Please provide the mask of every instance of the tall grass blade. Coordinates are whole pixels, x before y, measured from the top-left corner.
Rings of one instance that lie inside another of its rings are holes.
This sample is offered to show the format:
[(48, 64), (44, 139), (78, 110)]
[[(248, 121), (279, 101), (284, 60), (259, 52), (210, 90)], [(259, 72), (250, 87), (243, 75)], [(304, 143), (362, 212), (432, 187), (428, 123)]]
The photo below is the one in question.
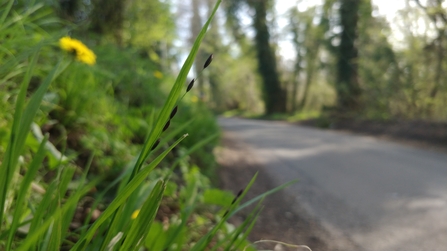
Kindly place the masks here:
[(164, 126), (170, 117), (171, 112), (177, 103), (179, 99), (182, 90), (188, 74), (194, 62), (195, 57), (199, 49), (201, 43), (204, 37), (209, 25), (215, 14), (222, 0), (218, 0), (210, 16), (198, 35), (188, 56), (180, 71), (167, 99), (156, 121), (156, 124), (145, 143), (132, 173), (131, 179), (139, 172), (151, 149), (156, 141), (159, 137), (163, 130)]
[(10, 227), (8, 239), (6, 247), (6, 251), (11, 249), (12, 242), (16, 232), (19, 226), (19, 222), (22, 215), (26, 207), (25, 202), (26, 195), (31, 185), (31, 184), (35, 177), (39, 168), (45, 157), (45, 145), (48, 139), (48, 135), (47, 134), (41, 142), (39, 147), (21, 183), (20, 188), (18, 192), (16, 203), (16, 207), (13, 216), (13, 220)]
[(220, 133), (216, 133), (216, 134), (210, 136), (196, 143), (191, 147), (187, 149), (187, 151), (180, 156), (176, 158), (176, 159), (172, 165), (168, 173), (165, 175), (164, 180), (168, 180), (173, 171), (181, 162), (186, 157), (190, 155), (204, 146), (209, 143), (213, 140), (219, 137)]
[(230, 218), (232, 216), (244, 208), (245, 208), (254, 203), (262, 199), (267, 196), (279, 191), (299, 181), (296, 179), (295, 179), (279, 186), (264, 193), (260, 195), (259, 195), (252, 199), (246, 202), (239, 207), (230, 214)]
[(131, 250), (139, 250), (139, 247), (144, 244), (144, 240), (149, 231), (150, 228), (155, 217), (162, 199), (165, 188), (165, 185), (163, 181), (159, 180), (153, 189), (150, 195), (146, 201), (143, 205), (137, 217), (133, 222), (131, 228), (125, 236), (126, 237), (124, 242), (120, 249), (120, 250), (124, 251)]
[(30, 65), (28, 67), (20, 88), (15, 107), (15, 111), (13, 121), (10, 137), (7, 148), (5, 153), (4, 158), (0, 167), (0, 233), (2, 227), (3, 215), (5, 208), (5, 203), (10, 182), (15, 171), (15, 168), (20, 152), (17, 152), (17, 148), (21, 149), (21, 147), (17, 145), (21, 143), (18, 140), (20, 133), (28, 133), (26, 132), (20, 132), (20, 127), (22, 118), (23, 108), (25, 105), (26, 94), (30, 80), (36, 64), (38, 56), (38, 50), (33, 56), (30, 61)]
[(252, 230), (262, 210), (261, 206), (260, 205), (262, 201), (261, 200), (258, 204), (257, 208), (254, 209), (250, 215), (247, 220), (244, 221), (244, 223), (250, 223), (247, 228), (247, 224), (244, 224), (245, 231), (242, 236), (240, 236), (240, 232), (236, 234), (238, 238), (234, 239), (234, 241), (231, 246), (230, 245), (228, 249), (229, 251), (231, 247), (232, 246), (237, 249), (241, 247), (246, 241), (248, 236)]
[(254, 183), (257, 177), (258, 173), (257, 172), (248, 184), (242, 193), (230, 207), (219, 222), (204, 236), (195, 244), (191, 250), (192, 251), (200, 251), (204, 250), (211, 241), (214, 238), (218, 231), (230, 217), (231, 213), (235, 210), (242, 199), (244, 198), (248, 191)]
[(89, 192), (99, 181), (99, 179), (96, 179), (85, 186), (81, 189), (75, 192), (65, 203), (61, 208), (57, 208), (55, 212), (51, 215), (48, 215), (46, 220), (43, 221), (35, 230), (31, 232), (23, 242), (21, 246), (16, 251), (29, 251), (33, 247), (37, 247), (40, 242), (39, 238), (45, 233), (53, 222), (58, 220), (62, 217), (66, 215), (67, 211), (71, 208), (76, 206), (80, 198)]
[(11, 9), (13, 4), (16, 1), (14, 0), (9, 0), (9, 1), (6, 6), (3, 10), (3, 12), (0, 18), (0, 27), (3, 26), (4, 23)]

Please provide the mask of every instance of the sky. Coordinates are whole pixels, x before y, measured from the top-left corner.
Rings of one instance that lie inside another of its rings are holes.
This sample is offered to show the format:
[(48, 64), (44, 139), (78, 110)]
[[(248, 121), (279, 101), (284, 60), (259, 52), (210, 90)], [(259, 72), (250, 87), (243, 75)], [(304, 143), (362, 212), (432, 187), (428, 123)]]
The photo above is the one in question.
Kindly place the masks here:
[[(397, 11), (405, 6), (405, 0), (372, 0), (372, 4), (377, 6), (381, 15), (389, 16), (393, 16)], [(297, 1), (285, 0), (278, 0), (276, 5), (277, 10), (282, 13), (291, 7), (296, 4)], [(308, 6), (321, 5), (323, 2), (323, 0), (301, 0), (298, 6), (301, 10), (305, 10)]]

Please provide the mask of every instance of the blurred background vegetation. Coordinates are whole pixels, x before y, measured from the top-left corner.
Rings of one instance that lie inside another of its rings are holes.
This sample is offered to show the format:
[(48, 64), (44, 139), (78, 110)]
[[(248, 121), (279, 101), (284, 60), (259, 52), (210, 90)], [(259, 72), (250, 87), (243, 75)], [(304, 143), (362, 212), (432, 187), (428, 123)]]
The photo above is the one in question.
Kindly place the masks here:
[[(401, 0), (394, 15), (385, 14), (378, 8), (385, 8), (383, 1), (361, 0), (288, 1), (258, 0), (229, 0), (224, 2), (202, 46), (196, 61), (198, 65), (202, 65), (210, 53), (214, 53), (218, 63), (201, 75), (195, 95), (204, 104), (216, 113), (231, 111), (235, 114), (257, 115), (264, 114), (307, 114), (311, 117), (328, 110), (340, 116), (359, 117), (376, 120), (399, 119), (415, 119), (442, 120), (446, 118), (444, 110), (446, 89), (444, 68), (446, 67), (444, 57), (446, 18), (446, 2), (436, 0)], [(185, 49), (190, 46), (212, 8), (214, 0), (164, 1), (93, 1), (64, 0), (53, 4), (59, 16), (77, 26), (73, 34), (86, 39), (96, 46), (100, 58), (111, 71), (120, 76), (113, 78), (112, 88), (116, 97), (132, 106), (140, 106), (146, 102), (156, 102), (158, 95), (152, 90), (148, 93), (131, 91), (137, 87), (141, 89), (150, 88), (142, 83), (141, 74), (129, 80), (124, 76), (131, 67), (117, 73), (121, 63), (141, 65), (152, 61), (152, 71), (163, 73), (164, 79), (154, 79), (159, 82), (168, 77), (170, 72), (175, 72), (185, 56)], [(200, 66), (190, 76), (199, 76)], [(124, 61), (121, 55), (131, 61)], [(164, 89), (162, 84), (156, 90)]]
[[(216, 113), (255, 115), (296, 114), (300, 117), (314, 117), (326, 111), (341, 117), (354, 117), (376, 120), (405, 119), (445, 120), (446, 114), (444, 110), (446, 97), (444, 48), (446, 44), (446, 2), (439, 0), (404, 0), (396, 1), (393, 14), (380, 10), (387, 9), (385, 1), (374, 0), (323, 0), (319, 1), (229, 0), (224, 2), (197, 57), (196, 63), (201, 66), (211, 52), (215, 54), (217, 63), (200, 77), (195, 94), (200, 101)], [(152, 61), (156, 70), (166, 74), (174, 72), (184, 58), (185, 50), (193, 41), (213, 6), (214, 0), (162, 1), (94, 1), (64, 0), (55, 5), (58, 15), (81, 27), (74, 34), (87, 38), (109, 57), (118, 59), (118, 55), (111, 54), (105, 47), (113, 45), (120, 52), (127, 51), (126, 56), (137, 55), (144, 61)], [(122, 100), (129, 99), (131, 103), (139, 103), (148, 96), (144, 93), (130, 97), (132, 91), (126, 86), (114, 84), (114, 94)], [(191, 76), (197, 76), (201, 68), (197, 67)], [(138, 81), (124, 81), (131, 86), (136, 85)]]

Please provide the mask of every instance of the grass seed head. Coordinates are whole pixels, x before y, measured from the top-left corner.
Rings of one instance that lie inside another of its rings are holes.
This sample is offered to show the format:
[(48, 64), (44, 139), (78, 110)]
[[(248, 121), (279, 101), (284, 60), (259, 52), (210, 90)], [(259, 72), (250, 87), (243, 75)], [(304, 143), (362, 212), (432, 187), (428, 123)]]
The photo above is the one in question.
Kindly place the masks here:
[(178, 106), (175, 106), (172, 111), (170, 115), (170, 119), (172, 119), (174, 117), (178, 110)]
[(153, 150), (159, 145), (160, 141), (160, 139), (156, 139), (158, 140), (156, 141), (151, 149), (152, 150)]
[(169, 128), (170, 124), (170, 120), (168, 120), (163, 129), (163, 132), (167, 130)]
[(211, 54), (206, 61), (203, 67), (203, 69), (207, 68), (211, 63), (213, 59), (213, 54)]
[(231, 204), (234, 204), (236, 201), (240, 196), (244, 190), (242, 188), (237, 194), (233, 200)]
[(187, 88), (186, 92), (189, 92), (192, 88), (194, 85), (195, 79), (192, 79), (192, 80), (189, 84)]

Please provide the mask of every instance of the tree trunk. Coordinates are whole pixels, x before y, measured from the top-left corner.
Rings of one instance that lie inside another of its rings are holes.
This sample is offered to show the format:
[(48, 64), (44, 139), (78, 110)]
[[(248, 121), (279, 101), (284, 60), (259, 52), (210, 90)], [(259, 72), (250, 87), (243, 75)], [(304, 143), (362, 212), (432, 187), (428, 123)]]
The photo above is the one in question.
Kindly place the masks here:
[(338, 96), (338, 105), (340, 109), (344, 111), (349, 110), (358, 110), (359, 108), (361, 91), (360, 89), (358, 75), (358, 50), (356, 46), (356, 42), (358, 37), (357, 31), (359, 4), (360, 6), (360, 0), (341, 0), (340, 15), (341, 25), (343, 29), (341, 36), (341, 40), (338, 49), (337, 79), (336, 88)]
[(316, 59), (308, 57), (307, 61), (308, 67), (306, 71), (306, 80), (304, 84), (303, 96), (300, 102), (299, 107), (300, 110), (304, 110), (306, 104), (309, 97), (309, 96), (310, 85), (312, 84), (314, 73), (315, 67), (314, 63), (316, 62), (312, 61)]
[(277, 69), (275, 53), (269, 42), (270, 36), (266, 20), (268, 0), (251, 0), (250, 5), (255, 9), (254, 26), (256, 33), (255, 38), (258, 63), (258, 69), (263, 81), (263, 97), (265, 102), (266, 114), (281, 113), (286, 112), (286, 93), (281, 87), (279, 76)]

